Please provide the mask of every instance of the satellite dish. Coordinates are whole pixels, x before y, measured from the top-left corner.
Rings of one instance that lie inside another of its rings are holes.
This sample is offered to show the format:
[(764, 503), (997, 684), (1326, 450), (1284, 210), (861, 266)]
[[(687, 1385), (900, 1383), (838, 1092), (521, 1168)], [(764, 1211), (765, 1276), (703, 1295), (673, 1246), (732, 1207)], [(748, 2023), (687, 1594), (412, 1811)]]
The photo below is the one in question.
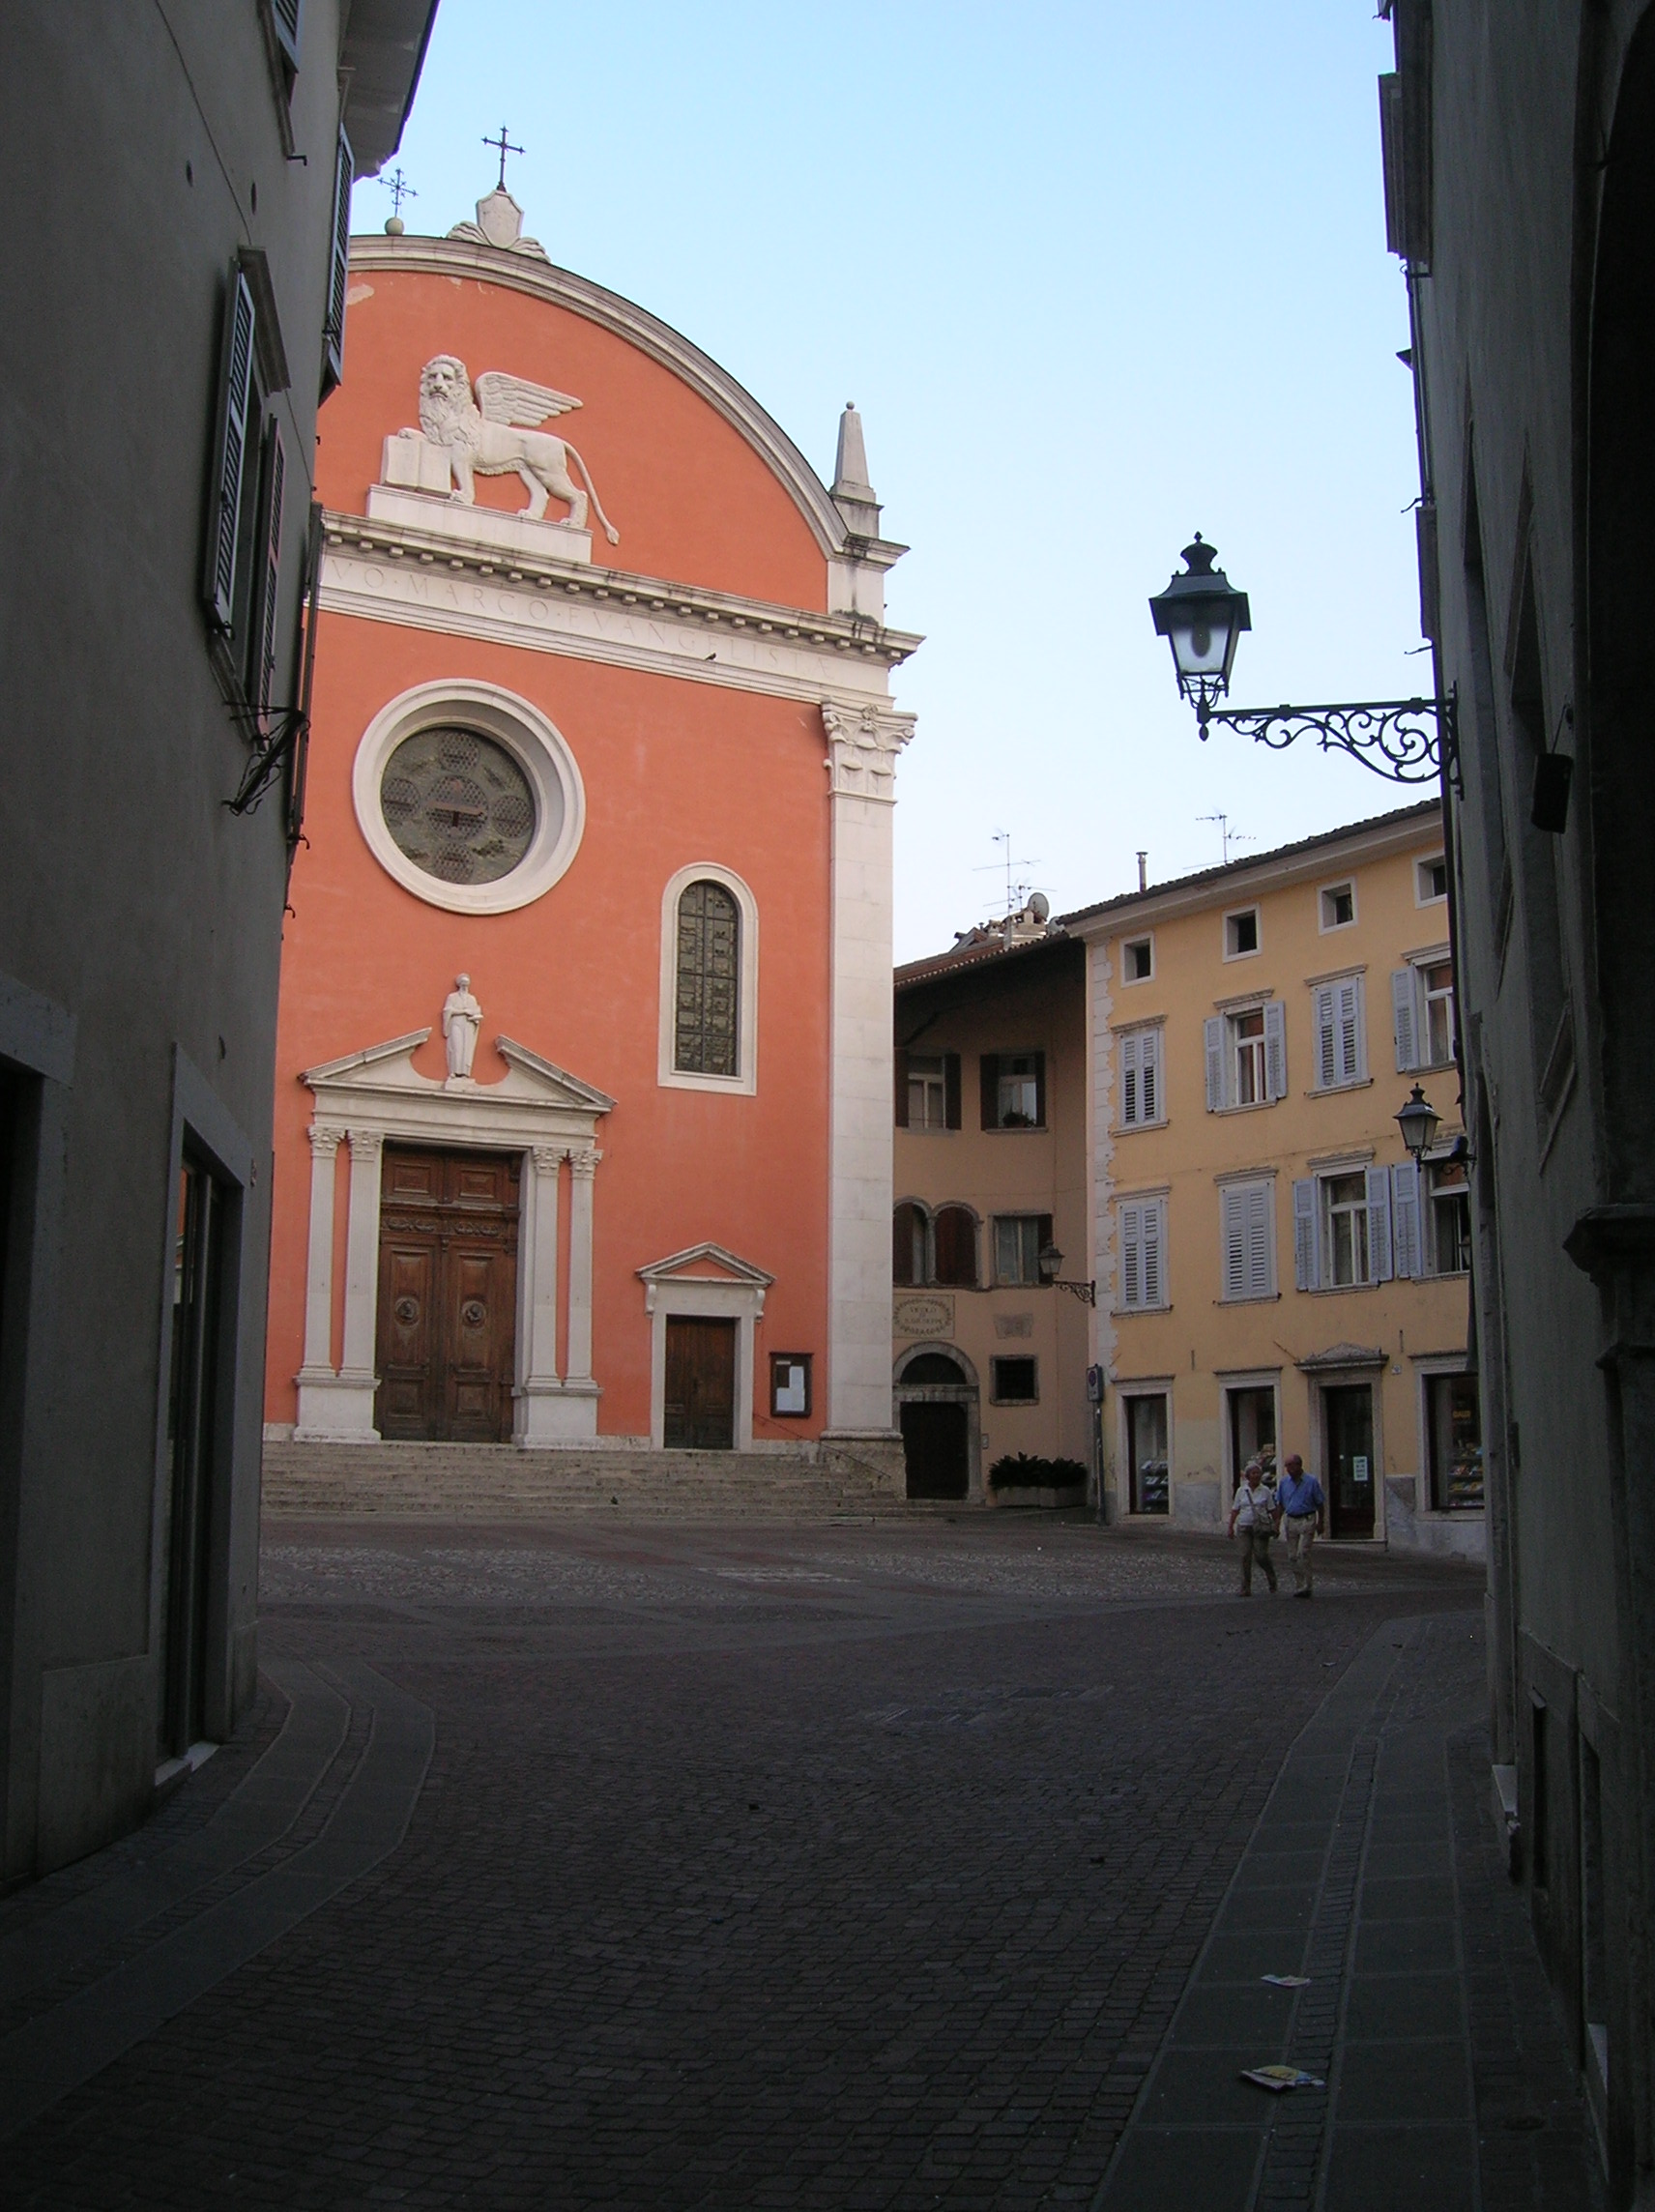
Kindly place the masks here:
[(1028, 911), (1034, 921), (1043, 924), (1050, 918), (1050, 901), (1044, 893), (1035, 890), (1031, 895), (1029, 901)]

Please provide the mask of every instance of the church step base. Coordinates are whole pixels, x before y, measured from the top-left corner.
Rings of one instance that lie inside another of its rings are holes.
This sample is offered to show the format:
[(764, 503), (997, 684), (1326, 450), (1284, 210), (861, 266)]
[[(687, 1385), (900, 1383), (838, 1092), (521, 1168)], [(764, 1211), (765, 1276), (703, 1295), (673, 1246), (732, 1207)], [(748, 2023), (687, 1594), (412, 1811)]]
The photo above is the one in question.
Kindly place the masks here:
[(525, 1450), (509, 1445), (265, 1443), (263, 1461), (263, 1511), (266, 1519), (373, 1515), (444, 1518), (548, 1517), (629, 1511), (654, 1518), (823, 1517), (848, 1513), (908, 1511), (900, 1444), (881, 1441), (824, 1446), (814, 1462), (756, 1452)]

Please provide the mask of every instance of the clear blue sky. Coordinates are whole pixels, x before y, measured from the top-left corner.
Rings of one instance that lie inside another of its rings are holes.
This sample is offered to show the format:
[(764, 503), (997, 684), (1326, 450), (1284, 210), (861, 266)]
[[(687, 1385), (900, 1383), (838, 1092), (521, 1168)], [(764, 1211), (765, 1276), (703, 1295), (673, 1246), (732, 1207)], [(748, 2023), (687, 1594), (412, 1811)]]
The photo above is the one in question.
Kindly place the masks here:
[[(1004, 902), (993, 833), (1009, 830), (1020, 874), (1064, 910), (1132, 887), (1140, 846), (1159, 881), (1219, 859), (1218, 810), (1259, 849), (1405, 802), (1408, 795), (1316, 751), (1275, 756), (1222, 733), (1201, 747), (1145, 608), (1199, 528), (1253, 600), (1233, 691), (1238, 703), (1409, 695), (1431, 682), (1420, 645), (1410, 502), (1416, 490), (1404, 284), (1384, 247), (1375, 76), (1390, 65), (1390, 35), (1368, 0), (1138, 1), (748, 5), (620, 0), (584, 12), (537, 0), (444, 0), (400, 162), (420, 196), (404, 211), (411, 230), (445, 231), (495, 179), (480, 138), (506, 122), (524, 148), (508, 180), (552, 259), (649, 306), (728, 366), (830, 478), (837, 413), (848, 396), (860, 406), (886, 532), (914, 548), (891, 576), (890, 619), (928, 640), (897, 679), (898, 702), (920, 718), (901, 771), (897, 830), (897, 957), (931, 951)], [(374, 181), (357, 188), (357, 226), (380, 226), (390, 195)]]

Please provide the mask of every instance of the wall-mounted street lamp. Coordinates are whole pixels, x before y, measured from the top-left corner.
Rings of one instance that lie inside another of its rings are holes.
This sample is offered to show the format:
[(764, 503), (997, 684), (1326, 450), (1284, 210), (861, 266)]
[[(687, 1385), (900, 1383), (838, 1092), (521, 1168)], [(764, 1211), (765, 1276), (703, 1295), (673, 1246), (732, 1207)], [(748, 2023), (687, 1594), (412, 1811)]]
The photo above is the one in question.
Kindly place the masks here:
[(1077, 1296), (1084, 1304), (1095, 1306), (1096, 1298), (1095, 1281), (1071, 1281), (1061, 1279), (1059, 1273), (1064, 1257), (1054, 1241), (1048, 1241), (1037, 1254), (1037, 1265), (1042, 1285), (1065, 1291)]
[(1425, 1097), (1419, 1083), (1414, 1083), (1408, 1099), (1395, 1117), (1401, 1130), (1405, 1149), (1417, 1164), (1434, 1145), (1439, 1125), (1439, 1116)]
[(1383, 778), (1405, 784), (1431, 782), (1444, 774), (1460, 790), (1455, 693), (1442, 698), (1258, 709), (1223, 709), (1240, 631), (1252, 627), (1247, 595), (1232, 586), (1223, 570), (1214, 568), (1215, 549), (1198, 535), (1183, 551), (1185, 571), (1173, 575), (1164, 593), (1148, 600), (1157, 634), (1169, 638), (1180, 693), (1194, 706), (1203, 742), (1212, 721), (1227, 724), (1274, 749), (1283, 749), (1301, 736), (1312, 735), (1321, 749), (1343, 749)]

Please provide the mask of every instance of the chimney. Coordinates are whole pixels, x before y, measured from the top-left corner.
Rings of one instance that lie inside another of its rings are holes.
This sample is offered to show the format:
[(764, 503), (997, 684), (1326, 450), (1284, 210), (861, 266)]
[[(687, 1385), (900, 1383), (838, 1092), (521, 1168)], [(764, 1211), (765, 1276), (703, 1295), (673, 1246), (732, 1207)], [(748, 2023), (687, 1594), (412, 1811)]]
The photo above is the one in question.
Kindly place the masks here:
[(1147, 850), (1137, 850), (1138, 877), (1138, 888), (1141, 893), (1147, 890)]

